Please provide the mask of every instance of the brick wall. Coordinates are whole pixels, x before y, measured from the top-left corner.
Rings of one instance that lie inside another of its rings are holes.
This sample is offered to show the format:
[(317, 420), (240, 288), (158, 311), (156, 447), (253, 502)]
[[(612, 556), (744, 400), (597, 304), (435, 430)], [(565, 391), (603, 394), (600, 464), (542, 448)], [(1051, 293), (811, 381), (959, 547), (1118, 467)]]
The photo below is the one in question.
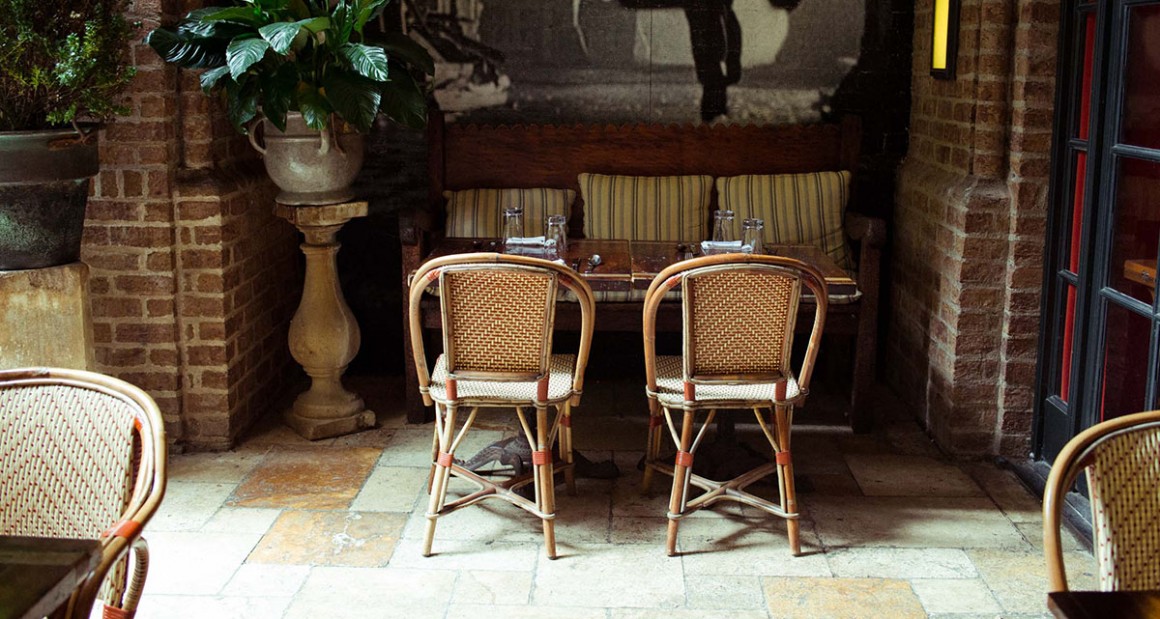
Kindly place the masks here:
[[(90, 265), (97, 370), (123, 378), (146, 389), (162, 408), (170, 441), (201, 448), (227, 448), (268, 407), (284, 400), (289, 383), (299, 377), (288, 351), (285, 335), (302, 286), (295, 229), (272, 215), (274, 190), (244, 138), (234, 133), (215, 104), (201, 93), (196, 78), (163, 64), (151, 49), (138, 42), (132, 53), (138, 72), (128, 94), (129, 116), (117, 119), (102, 132), (102, 170), (94, 186), (88, 210), (82, 259)], [(129, 17), (142, 23), (141, 36), (161, 23), (168, 24), (201, 2), (136, 0)]]
[(919, 414), (933, 436), (945, 449), (962, 454), (1025, 454), (1029, 446), (1051, 130), (1059, 4), (1048, 0), (963, 0), (956, 80), (935, 80), (929, 76), (932, 1), (922, 0), (916, 5), (909, 152), (899, 174), (894, 217), (892, 279), (884, 377)]

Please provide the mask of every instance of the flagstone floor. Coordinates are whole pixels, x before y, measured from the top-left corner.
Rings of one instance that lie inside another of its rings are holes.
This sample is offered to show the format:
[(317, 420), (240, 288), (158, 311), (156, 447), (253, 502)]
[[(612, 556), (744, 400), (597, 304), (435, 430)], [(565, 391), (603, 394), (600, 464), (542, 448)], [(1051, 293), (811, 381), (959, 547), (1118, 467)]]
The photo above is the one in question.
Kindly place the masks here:
[[(874, 434), (855, 435), (841, 425), (812, 425), (808, 408), (797, 416), (793, 447), (801, 491), (803, 556), (790, 556), (783, 522), (732, 503), (686, 518), (680, 529), (678, 558), (664, 555), (668, 478), (655, 482), (653, 497), (640, 496), (638, 463), (644, 448), (643, 396), (614, 407), (586, 401), (575, 413), (575, 446), (593, 460), (613, 459), (622, 474), (615, 480), (579, 479), (576, 497), (559, 487), (557, 513), (558, 560), (545, 558), (539, 520), (505, 503), (491, 500), (439, 519), (432, 558), (421, 557), (431, 425), (406, 425), (397, 402), (401, 384), (390, 381), (358, 386), (379, 414), (380, 428), (310, 444), (273, 419), (260, 426), (232, 452), (172, 455), (168, 491), (160, 511), (145, 530), (153, 559), (138, 616), (144, 619), (317, 617), (439, 619), (488, 617), (578, 619), (845, 617), (1046, 617), (1039, 500), (1023, 488), (1013, 474), (987, 462), (953, 461), (942, 456), (912, 421), (883, 422)], [(1073, 588), (1094, 588), (1094, 563), (1090, 553), (1065, 531), (1068, 567)], [(515, 431), (510, 413), (481, 420), (458, 454), (468, 454)]]

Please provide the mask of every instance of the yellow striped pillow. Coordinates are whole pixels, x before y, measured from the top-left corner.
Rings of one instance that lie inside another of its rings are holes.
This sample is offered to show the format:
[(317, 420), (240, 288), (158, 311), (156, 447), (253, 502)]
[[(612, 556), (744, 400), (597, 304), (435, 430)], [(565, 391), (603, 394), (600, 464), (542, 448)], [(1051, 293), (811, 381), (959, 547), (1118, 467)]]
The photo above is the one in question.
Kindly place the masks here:
[(621, 239), (651, 241), (692, 241), (704, 239), (712, 185), (712, 176), (672, 176), (656, 177), (634, 176), (617, 176), (583, 173), (578, 178), (584, 206), (584, 233), (587, 238), (600, 239)]
[(536, 188), (472, 189), (460, 191), (445, 191), (443, 195), (447, 202), (446, 236), (464, 238), (477, 237), (488, 238), (501, 236), (503, 211), (510, 206), (522, 206), (524, 213), (524, 236), (539, 236), (544, 234), (544, 221), (546, 216), (554, 214), (569, 215), (575, 196), (575, 191), (568, 189)]
[(734, 210), (738, 222), (745, 218), (759, 218), (764, 220), (764, 244), (804, 244), (813, 245), (823, 250), (843, 269), (852, 269), (850, 253), (847, 247), (843, 225), (844, 212), (850, 191), (851, 173), (847, 171), (775, 175), (749, 175), (720, 178), (716, 181), (720, 208)]

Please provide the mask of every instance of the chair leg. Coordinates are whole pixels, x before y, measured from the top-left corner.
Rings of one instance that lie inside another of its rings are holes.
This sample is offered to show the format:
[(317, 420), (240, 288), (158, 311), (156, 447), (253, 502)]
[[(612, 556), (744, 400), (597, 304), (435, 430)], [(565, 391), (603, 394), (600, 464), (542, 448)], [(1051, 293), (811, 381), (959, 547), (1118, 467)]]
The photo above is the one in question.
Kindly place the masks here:
[(662, 441), (662, 414), (654, 401), (650, 401), (649, 421), (645, 457), (645, 466), (643, 474), (641, 491), (643, 495), (649, 493), (654, 470), (651, 465), (659, 457), (660, 445)]
[(533, 461), (538, 507), (545, 515), (552, 516), (543, 520), (543, 527), (546, 550), (549, 560), (557, 558), (554, 527), (555, 502), (554, 491), (554, 468), (551, 447), (548, 443), (549, 425), (546, 406), (538, 405), (536, 409), (537, 426), (536, 431), (536, 451), (544, 455), (539, 460), (533, 453)]
[[(793, 406), (787, 405), (775, 405), (775, 422), (778, 441), (778, 451), (776, 456), (779, 475), (779, 488), (782, 499), (782, 509), (789, 514), (797, 514), (797, 507), (790, 442), (790, 415)], [(787, 519), (787, 535), (792, 555), (796, 556), (800, 555), (800, 543), (799, 520), (795, 517)]]
[(428, 520), (425, 533), (422, 556), (430, 556), (437, 519), (444, 503), (453, 455), (450, 451), (455, 427), (456, 405), (442, 407), (445, 419), (441, 425), (439, 420), (440, 412), (436, 411), (436, 432), (438, 448), (438, 453), (434, 460), (433, 486), (430, 493), (429, 504), (426, 516)]
[(439, 451), (439, 435), (438, 424), (435, 424), (432, 441), (431, 454), (431, 462), (432, 462), (429, 473), (427, 485), (429, 494), (432, 492), (434, 483), (436, 468), (435, 462)]
[(565, 469), (565, 481), (568, 492), (570, 496), (577, 496), (574, 470), (572, 465), (574, 461), (573, 456), (572, 429), (571, 404), (567, 401), (560, 405), (563, 417), (559, 441), (562, 461), (568, 465)]
[(693, 437), (694, 412), (687, 409), (684, 413), (680, 443), (674, 462), (673, 484), (670, 499), (668, 518), (669, 518), (666, 545), (667, 556), (676, 556), (676, 544), (679, 525), (679, 518), (683, 511), (688, 478), (692, 465), (692, 456), (689, 451)]

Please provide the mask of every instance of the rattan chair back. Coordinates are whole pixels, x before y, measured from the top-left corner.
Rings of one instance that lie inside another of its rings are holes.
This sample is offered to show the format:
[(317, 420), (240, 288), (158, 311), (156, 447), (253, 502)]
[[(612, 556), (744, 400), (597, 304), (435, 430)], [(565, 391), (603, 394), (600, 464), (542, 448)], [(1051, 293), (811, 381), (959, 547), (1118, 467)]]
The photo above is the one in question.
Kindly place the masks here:
[(452, 265), (441, 270), (439, 282), (442, 309), (444, 350), (450, 377), (517, 381), (540, 380), (548, 371), (557, 288), (555, 272), (539, 267), (514, 264), (483, 263)]
[(788, 371), (801, 285), (799, 273), (783, 267), (771, 265), (738, 265), (722, 264), (686, 271), (682, 278), (682, 297), (684, 316), (684, 379), (691, 382), (744, 379), (770, 381), (783, 377)]
[(1051, 591), (1067, 591), (1060, 539), (1061, 514), (1064, 498), (1081, 471), (1086, 471), (1092, 512), (1093, 535), (1100, 590), (1160, 590), (1160, 482), (1160, 410), (1119, 417), (1099, 424), (1074, 437), (1060, 453), (1052, 467), (1044, 497), (1044, 539)]
[(118, 379), (83, 371), (39, 368), (0, 371), (0, 535), (102, 539), (104, 546), (101, 564), (73, 596), (67, 616), (87, 617), (99, 587), (104, 586), (100, 597), (110, 604), (132, 610), (140, 593), (140, 583), (127, 583), (125, 553), (139, 538), (141, 528), (152, 517), (164, 493), (166, 448), (160, 411), (149, 395)]
[(820, 341), (828, 304), (823, 276), (813, 267), (795, 259), (765, 255), (727, 254), (687, 260), (671, 265), (655, 278), (646, 295), (644, 313), (644, 338), (647, 381), (650, 390), (656, 390), (656, 355), (655, 348), (656, 314), (664, 295), (678, 285), (682, 286), (683, 322), (683, 368), (686, 382), (770, 382), (791, 375), (790, 361), (795, 326), (804, 287), (813, 293), (815, 308), (814, 322), (807, 350), (796, 377), (803, 394), (807, 390)]

